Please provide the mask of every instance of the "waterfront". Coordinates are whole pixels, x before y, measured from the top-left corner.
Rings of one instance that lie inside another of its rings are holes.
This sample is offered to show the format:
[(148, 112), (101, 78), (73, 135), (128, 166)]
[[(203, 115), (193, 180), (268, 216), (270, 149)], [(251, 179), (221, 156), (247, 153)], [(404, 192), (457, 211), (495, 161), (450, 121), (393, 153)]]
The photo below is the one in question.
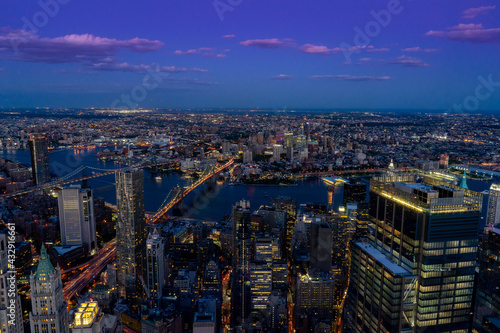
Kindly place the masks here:
[[(189, 217), (218, 220), (231, 213), (231, 209), (235, 202), (242, 199), (250, 200), (252, 209), (256, 209), (261, 205), (268, 204), (270, 199), (279, 196), (287, 196), (296, 200), (298, 204), (305, 203), (321, 203), (326, 204), (327, 196), (327, 190), (325, 184), (319, 179), (297, 181), (297, 186), (290, 187), (284, 186), (260, 186), (242, 185), (232, 186), (226, 183), (221, 185), (215, 185), (208, 190), (203, 186), (189, 194), (184, 201)], [(97, 148), (86, 150), (71, 150), (55, 151), (50, 154), (51, 172), (60, 176), (67, 174), (68, 169), (75, 169), (82, 165), (103, 169), (117, 169), (121, 167), (111, 161), (99, 160), (96, 156), (97, 152), (107, 148)], [(173, 187), (187, 184), (188, 180), (182, 178), (180, 174), (172, 173), (168, 174), (161, 174), (162, 180), (157, 182), (154, 175), (147, 171), (144, 174), (145, 206), (146, 211), (153, 212), (159, 209), (165, 198)], [(114, 183), (114, 174), (89, 180), (88, 184), (93, 188), (96, 197), (103, 197), (108, 203), (116, 204), (116, 195)], [(0, 152), (0, 157), (19, 162), (25, 165), (30, 166), (30, 157), (29, 150), (5, 150)], [(337, 208), (342, 199), (342, 189), (336, 191), (334, 202)]]

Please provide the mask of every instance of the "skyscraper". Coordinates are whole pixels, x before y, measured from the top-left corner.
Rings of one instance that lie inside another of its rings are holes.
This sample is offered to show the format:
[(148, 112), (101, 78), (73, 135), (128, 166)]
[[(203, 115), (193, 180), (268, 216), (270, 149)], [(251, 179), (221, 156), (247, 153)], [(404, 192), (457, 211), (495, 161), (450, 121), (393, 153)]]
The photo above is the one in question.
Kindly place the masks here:
[(50, 176), (49, 153), (48, 152), (48, 141), (46, 136), (41, 134), (34, 134), (30, 136), (29, 142), (31, 158), (31, 162), (33, 178), (34, 184), (38, 186), (50, 182), (51, 177)]
[(481, 325), (485, 317), (490, 316), (500, 318), (500, 290), (498, 284), (500, 280), (500, 229), (493, 226), (485, 228), (482, 241), (479, 258), (479, 274), (478, 278), (476, 300), (475, 319), (476, 325)]
[(251, 221), (250, 202), (243, 200), (237, 202), (233, 208), (233, 269), (234, 275), (232, 293), (232, 305), (233, 311), (232, 316), (234, 325), (243, 325), (250, 309), (250, 290), (248, 282), (251, 251)]
[(361, 203), (366, 202), (367, 190), (367, 185), (359, 181), (354, 181), (352, 180), (344, 184), (344, 190), (343, 201), (344, 207), (348, 203)]
[(291, 242), (294, 230), (295, 223), (297, 218), (297, 205), (295, 201), (290, 198), (286, 197), (278, 197), (271, 200), (270, 205), (274, 206), (278, 209), (286, 212), (285, 223), (285, 239), (282, 245), (283, 253), (285, 257), (290, 256), (291, 252)]
[(146, 242), (147, 254), (147, 277), (146, 282), (151, 298), (155, 299), (159, 305), (162, 295), (162, 290), (165, 284), (164, 255), (165, 251), (164, 250), (165, 244), (164, 239), (159, 234), (156, 227), (153, 232), (149, 234)]
[(16, 271), (9, 267), (8, 245), (7, 240), (8, 238), (6, 234), (0, 232), (0, 332), (5, 333), (24, 333), (23, 326), (21, 304), (20, 298), (17, 290)]
[(468, 332), (472, 307), (476, 252), (478, 243), (478, 230), (482, 201), (482, 194), (426, 177), (422, 183), (417, 183), (415, 175), (392, 175), (373, 178), (371, 182), (369, 214), (369, 243), (359, 242), (352, 246), (352, 261), (349, 291), (348, 324), (352, 332), (399, 332), (403, 331), (418, 332)]
[(311, 268), (320, 270), (322, 272), (330, 272), (332, 267), (332, 246), (333, 248), (332, 230), (327, 222), (313, 222), (311, 226), (311, 255), (310, 253)]
[(120, 296), (126, 297), (127, 301), (135, 306), (140, 304), (145, 286), (140, 281), (144, 279), (144, 275), (146, 261), (146, 235), (144, 201), (144, 178), (142, 170), (133, 170), (129, 171), (120, 171), (116, 173), (117, 207), (118, 211), (117, 226), (117, 269), (118, 291)]
[(486, 226), (490, 227), (500, 223), (500, 183), (493, 183), (490, 187), (487, 211)]
[(64, 188), (59, 192), (58, 197), (59, 217), (61, 233), (61, 242), (62, 246), (84, 245), (88, 253), (95, 253), (97, 249), (96, 232), (96, 224), (94, 211), (93, 192), (90, 188), (82, 188), (78, 185), (73, 185), (68, 188)]
[(61, 272), (60, 268), (54, 269), (48, 257), (47, 252), (43, 244), (42, 245), (39, 263), (35, 274), (30, 275), (31, 298), (32, 310), (30, 313), (30, 320), (31, 332), (61, 333), (65, 333), (69, 332), (69, 321), (67, 309), (67, 304), (63, 297), (63, 287), (61, 277)]

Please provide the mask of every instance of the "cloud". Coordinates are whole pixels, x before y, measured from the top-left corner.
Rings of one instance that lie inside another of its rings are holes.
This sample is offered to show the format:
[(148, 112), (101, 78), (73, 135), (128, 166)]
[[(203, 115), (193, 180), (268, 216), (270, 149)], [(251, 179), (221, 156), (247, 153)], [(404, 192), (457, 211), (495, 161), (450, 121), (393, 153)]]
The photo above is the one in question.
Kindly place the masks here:
[(322, 54), (326, 55), (327, 54), (340, 52), (341, 50), (340, 48), (336, 48), (330, 49), (329, 48), (325, 46), (321, 46), (310, 44), (306, 44), (302, 46), (301, 45), (300, 49), (303, 53), (312, 54)]
[(6, 68), (0, 68), (0, 72), (3, 72), (5, 69)]
[(342, 81), (385, 81), (393, 79), (389, 76), (364, 76), (342, 75), (313, 75), (315, 76), (311, 76), (311, 78), (316, 79), (330, 79)]
[(427, 49), (419, 47), (412, 47), (408, 48), (405, 48), (401, 50), (402, 52), (413, 53), (434, 53), (440, 51), (437, 49)]
[(222, 53), (229, 52), (230, 50), (231, 49), (226, 49), (222, 51), (219, 51), (214, 48), (208, 47), (199, 47), (201, 48), (194, 49), (190, 49), (185, 51), (179, 50), (174, 51), (173, 54), (178, 55), (191, 55), (195, 54), (207, 57), (225, 58), (227, 56)]
[(365, 51), (369, 53), (382, 52), (388, 52), (391, 50), (388, 48), (375, 48), (372, 46), (368, 46), (367, 50)]
[(222, 38), (233, 38), (237, 37), (233, 34), (229, 34), (227, 35), (223, 35)]
[(480, 24), (459, 24), (459, 25), (452, 27), (447, 28), (446, 31), (428, 31), (424, 36), (433, 36), (449, 40), (462, 42), (483, 43), (491, 43), (500, 41), (500, 28), (496, 28), (486, 29)]
[(248, 40), (240, 42), (241, 45), (245, 46), (249, 46), (262, 48), (269, 49), (273, 49), (289, 47), (293, 46), (293, 40), (291, 39), (281, 39), (273, 38), (271, 39), (258, 39)]
[(480, 6), (482, 7), (470, 8), (468, 9), (463, 11), (463, 15), (462, 17), (466, 19), (472, 19), (481, 14), (487, 13), (487, 12), (495, 9), (497, 7), (495, 6)]
[(143, 53), (152, 52), (160, 49), (163, 45), (161, 41), (136, 38), (125, 40), (121, 40), (99, 37), (89, 34), (83, 34), (79, 35), (75, 34), (52, 38), (41, 38), (33, 33), (22, 30), (15, 30), (8, 28), (0, 28), (0, 52), (10, 53), (9, 59), (14, 60), (30, 62), (61, 63), (98, 62), (109, 61), (113, 57), (123, 50), (139, 53)]
[(291, 80), (292, 78), (292, 76), (284, 74), (279, 74), (279, 75), (271, 77), (272, 80)]
[(117, 71), (139, 73), (144, 74), (149, 72), (164, 73), (180, 73), (191, 72), (202, 73), (207, 72), (207, 70), (198, 68), (193, 68), (189, 69), (184, 67), (166, 66), (161, 66), (154, 64), (149, 65), (143, 64), (137, 65), (133, 65), (126, 62), (121, 63), (95, 63), (87, 65), (86, 68), (91, 70), (100, 71)]
[(401, 65), (407, 67), (425, 67), (429, 66), (429, 65), (420, 59), (412, 57), (408, 57), (404, 55), (397, 58), (385, 61), (388, 64)]

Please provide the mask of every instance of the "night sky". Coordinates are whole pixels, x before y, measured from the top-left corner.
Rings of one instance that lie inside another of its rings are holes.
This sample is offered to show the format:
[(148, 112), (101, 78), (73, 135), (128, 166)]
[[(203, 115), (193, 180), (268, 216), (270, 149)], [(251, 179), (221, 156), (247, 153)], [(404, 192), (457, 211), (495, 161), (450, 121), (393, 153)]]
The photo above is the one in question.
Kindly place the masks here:
[(196, 108), (345, 109), (432, 109), (449, 110), (461, 105), (467, 110), (500, 110), (500, 8), (494, 1), (366, 0), (215, 0), (99, 0), (47, 0), (43, 1), (3, 0), (0, 6), (0, 107), (39, 107)]

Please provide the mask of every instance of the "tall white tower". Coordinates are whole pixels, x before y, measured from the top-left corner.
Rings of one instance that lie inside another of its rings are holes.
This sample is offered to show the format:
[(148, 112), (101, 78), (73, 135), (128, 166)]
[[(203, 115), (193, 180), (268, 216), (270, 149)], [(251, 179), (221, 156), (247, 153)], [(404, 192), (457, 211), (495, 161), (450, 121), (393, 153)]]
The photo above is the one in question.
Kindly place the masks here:
[(16, 271), (11, 269), (8, 264), (9, 260), (8, 252), (7, 235), (2, 233), (0, 236), (0, 332), (4, 333), (24, 333), (23, 327), (21, 303), (19, 295), (17, 291)]
[(67, 309), (67, 304), (63, 297), (63, 287), (61, 277), (61, 272), (60, 268), (54, 269), (49, 259), (44, 245), (42, 245), (39, 263), (36, 273), (30, 276), (32, 310), (30, 313), (30, 320), (31, 332), (36, 333), (65, 333), (69, 332), (69, 321)]
[(162, 296), (162, 289), (165, 284), (164, 259), (164, 239), (158, 233), (157, 229), (154, 229), (153, 233), (149, 233), (146, 244), (147, 250), (147, 286), (151, 297), (152, 297), (159, 302)]
[(500, 183), (493, 183), (490, 188), (489, 193), (486, 224), (487, 227), (491, 227), (500, 223)]
[(96, 223), (94, 211), (93, 196), (93, 191), (89, 188), (83, 188), (78, 185), (74, 185), (63, 189), (59, 192), (58, 199), (59, 214), (61, 234), (61, 242), (63, 246), (85, 245), (89, 253), (93, 254), (97, 250), (96, 231)]

